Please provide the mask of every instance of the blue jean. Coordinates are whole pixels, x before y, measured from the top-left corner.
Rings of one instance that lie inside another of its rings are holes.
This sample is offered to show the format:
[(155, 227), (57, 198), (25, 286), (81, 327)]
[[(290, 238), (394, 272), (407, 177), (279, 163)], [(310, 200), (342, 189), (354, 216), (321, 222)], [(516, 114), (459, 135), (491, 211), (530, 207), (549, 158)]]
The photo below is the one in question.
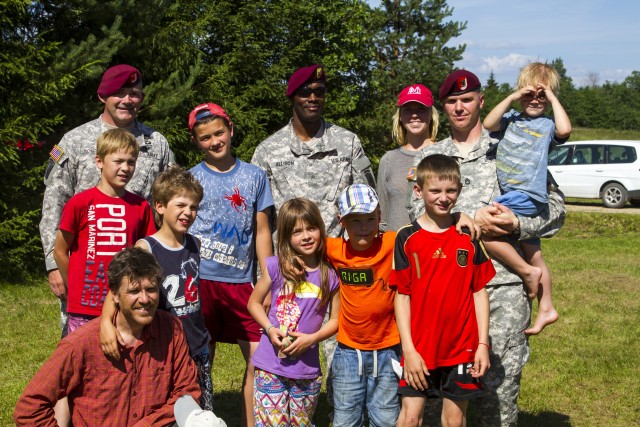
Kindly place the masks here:
[(398, 378), (392, 368), (391, 358), (400, 361), (400, 345), (375, 351), (358, 350), (339, 344), (336, 348), (332, 364), (332, 377), (334, 393), (334, 408), (333, 427), (359, 427), (364, 424), (365, 410), (368, 415), (370, 427), (388, 427), (395, 426), (400, 410), (399, 398), (397, 394)]

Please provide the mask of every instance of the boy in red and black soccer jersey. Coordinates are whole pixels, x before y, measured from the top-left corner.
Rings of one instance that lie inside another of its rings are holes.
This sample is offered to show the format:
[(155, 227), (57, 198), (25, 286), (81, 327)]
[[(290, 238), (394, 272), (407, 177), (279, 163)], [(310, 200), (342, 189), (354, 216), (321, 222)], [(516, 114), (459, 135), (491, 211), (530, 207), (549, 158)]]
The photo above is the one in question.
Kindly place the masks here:
[(451, 212), (461, 191), (459, 167), (454, 159), (443, 155), (433, 155), (421, 160), (417, 170), (417, 183), (414, 188), (416, 195), (424, 200), (426, 212), (414, 222), (398, 231), (394, 252), (394, 263), (390, 281), (391, 287), (396, 289), (394, 308), (402, 346), (404, 372), (397, 391), (402, 397), (402, 406), (397, 426), (421, 426), (426, 397), (443, 398), (442, 426), (464, 426), (468, 400), (480, 397), (483, 392), (479, 380), (489, 367), (489, 301), (485, 286), (496, 273), (480, 241), (473, 241), (468, 234), (458, 235)]

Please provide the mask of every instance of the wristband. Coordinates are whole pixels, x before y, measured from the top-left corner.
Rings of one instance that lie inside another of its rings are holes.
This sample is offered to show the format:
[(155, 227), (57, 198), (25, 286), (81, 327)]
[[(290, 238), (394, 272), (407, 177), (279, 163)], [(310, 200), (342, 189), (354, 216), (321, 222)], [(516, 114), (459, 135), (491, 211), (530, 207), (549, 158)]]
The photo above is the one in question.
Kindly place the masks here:
[(478, 346), (483, 345), (487, 347), (487, 349), (491, 349), (491, 347), (486, 343), (480, 342), (479, 341)]
[(275, 325), (271, 324), (267, 327), (266, 332), (268, 336), (270, 329), (275, 327)]

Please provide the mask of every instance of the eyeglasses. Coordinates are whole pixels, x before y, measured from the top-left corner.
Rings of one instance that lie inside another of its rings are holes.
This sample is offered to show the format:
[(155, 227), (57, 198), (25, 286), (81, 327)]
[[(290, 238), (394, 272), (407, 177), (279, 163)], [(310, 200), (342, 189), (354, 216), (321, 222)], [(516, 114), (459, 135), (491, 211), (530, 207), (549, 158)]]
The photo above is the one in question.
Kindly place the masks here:
[(301, 88), (296, 91), (296, 96), (303, 98), (309, 98), (313, 93), (316, 97), (320, 98), (324, 98), (326, 94), (326, 87), (322, 86), (315, 88), (305, 87)]

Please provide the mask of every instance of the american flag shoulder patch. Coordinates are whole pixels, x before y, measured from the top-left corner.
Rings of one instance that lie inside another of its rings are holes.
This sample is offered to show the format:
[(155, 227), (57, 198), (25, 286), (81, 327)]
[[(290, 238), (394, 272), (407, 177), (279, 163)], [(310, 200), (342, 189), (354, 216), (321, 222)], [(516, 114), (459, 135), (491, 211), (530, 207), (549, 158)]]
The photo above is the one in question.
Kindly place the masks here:
[(50, 153), (49, 154), (52, 159), (56, 162), (59, 162), (62, 157), (64, 153), (58, 146), (59, 145), (54, 145), (54, 146)]

